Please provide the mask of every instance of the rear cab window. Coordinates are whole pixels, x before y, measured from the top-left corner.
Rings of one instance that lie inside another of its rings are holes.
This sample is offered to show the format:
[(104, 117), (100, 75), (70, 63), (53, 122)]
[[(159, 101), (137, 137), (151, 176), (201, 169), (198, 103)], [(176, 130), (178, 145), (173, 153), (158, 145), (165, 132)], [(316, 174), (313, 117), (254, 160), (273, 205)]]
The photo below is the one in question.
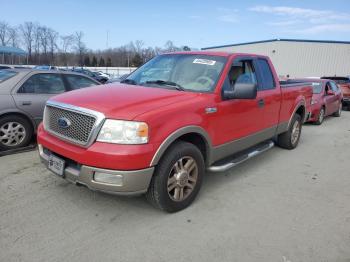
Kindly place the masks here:
[(313, 94), (320, 94), (322, 91), (323, 87), (321, 82), (313, 82), (311, 83), (313, 90)]
[(257, 61), (257, 66), (258, 64), (260, 74), (259, 74), (261, 79), (258, 90), (266, 90), (275, 89), (276, 87), (276, 85), (274, 77), (269, 64), (267, 60), (263, 58), (259, 58), (255, 61)]
[(17, 72), (6, 70), (0, 70), (0, 83), (1, 83), (11, 78), (17, 74)]

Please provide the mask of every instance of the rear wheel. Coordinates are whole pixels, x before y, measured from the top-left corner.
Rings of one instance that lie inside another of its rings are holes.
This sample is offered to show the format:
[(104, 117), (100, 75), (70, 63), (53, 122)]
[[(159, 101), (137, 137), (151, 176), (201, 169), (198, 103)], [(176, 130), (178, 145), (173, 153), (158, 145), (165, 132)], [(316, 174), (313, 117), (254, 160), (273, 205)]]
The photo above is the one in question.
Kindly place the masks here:
[(32, 137), (33, 133), (33, 129), (29, 121), (24, 118), (20, 116), (15, 115), (11, 115), (0, 118), (0, 151), (14, 149), (26, 146), (28, 145)]
[(277, 143), (280, 147), (291, 150), (292, 149), (296, 148), (299, 142), (301, 133), (302, 126), (302, 122), (301, 117), (299, 114), (295, 114), (292, 119), (292, 120), (288, 129), (289, 130), (284, 133), (280, 134), (277, 139)]
[(169, 212), (174, 212), (179, 211), (189, 206), (194, 200), (200, 189), (202, 180), (205, 170), (205, 166), (202, 154), (198, 148), (191, 143), (180, 141), (171, 146), (159, 163), (150, 184), (146, 197), (151, 204), (157, 208)]
[(323, 123), (325, 116), (325, 109), (323, 106), (320, 110), (317, 121), (314, 123), (317, 125), (321, 125)]

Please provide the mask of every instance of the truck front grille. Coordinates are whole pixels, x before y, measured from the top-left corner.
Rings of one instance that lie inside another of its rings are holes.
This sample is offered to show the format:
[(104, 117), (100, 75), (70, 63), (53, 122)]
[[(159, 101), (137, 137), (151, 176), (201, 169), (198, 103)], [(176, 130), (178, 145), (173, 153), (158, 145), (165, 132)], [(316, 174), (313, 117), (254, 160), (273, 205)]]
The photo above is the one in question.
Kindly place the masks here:
[[(97, 129), (102, 120), (97, 111), (95, 116), (91, 110), (82, 110), (89, 111), (89, 113), (81, 111), (74, 109), (66, 108), (48, 103), (45, 108), (44, 119), (44, 126), (45, 130), (53, 135), (78, 145), (84, 146), (88, 146), (92, 141), (91, 140), (96, 138), (97, 133)], [(66, 125), (59, 124), (63, 120)]]

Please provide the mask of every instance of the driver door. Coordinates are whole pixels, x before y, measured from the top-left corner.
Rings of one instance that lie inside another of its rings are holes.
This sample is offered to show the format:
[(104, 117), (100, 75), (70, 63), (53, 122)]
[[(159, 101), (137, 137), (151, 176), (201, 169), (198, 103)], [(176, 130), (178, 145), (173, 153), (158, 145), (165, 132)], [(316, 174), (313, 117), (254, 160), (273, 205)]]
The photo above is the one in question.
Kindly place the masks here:
[[(218, 105), (217, 115), (215, 117), (214, 123), (216, 131), (216, 144), (220, 145), (244, 138), (261, 131), (261, 127), (264, 116), (264, 107), (259, 106), (259, 102), (261, 99), (261, 95), (258, 91), (256, 99), (236, 99), (222, 100)], [(254, 59), (250, 58), (246, 59), (242, 58), (237, 58), (233, 63), (224, 83), (222, 89), (228, 88), (232, 89), (235, 83), (253, 83), (257, 85), (257, 72), (256, 74)]]

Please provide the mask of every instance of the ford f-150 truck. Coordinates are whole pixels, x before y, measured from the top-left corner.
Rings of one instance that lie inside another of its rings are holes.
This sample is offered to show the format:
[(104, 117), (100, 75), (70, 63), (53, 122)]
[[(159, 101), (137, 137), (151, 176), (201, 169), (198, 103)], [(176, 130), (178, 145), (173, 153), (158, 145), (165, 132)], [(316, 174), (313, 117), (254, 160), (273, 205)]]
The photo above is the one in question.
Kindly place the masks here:
[(156, 207), (169, 212), (179, 211), (192, 203), (200, 189), (205, 171), (224, 171), (256, 155), (269, 149), (276, 143), (282, 148), (293, 149), (298, 145), (303, 123), (309, 115), (312, 95), (312, 87), (303, 83), (280, 85), (274, 67), (268, 57), (250, 54), (207, 52), (180, 52), (157, 56), (132, 73), (120, 83), (101, 87), (93, 87), (56, 96), (47, 102), (43, 122), (38, 129), (38, 140), (40, 157), (47, 167), (56, 174), (78, 185), (84, 185), (93, 190), (122, 195), (146, 194), (147, 199)]

